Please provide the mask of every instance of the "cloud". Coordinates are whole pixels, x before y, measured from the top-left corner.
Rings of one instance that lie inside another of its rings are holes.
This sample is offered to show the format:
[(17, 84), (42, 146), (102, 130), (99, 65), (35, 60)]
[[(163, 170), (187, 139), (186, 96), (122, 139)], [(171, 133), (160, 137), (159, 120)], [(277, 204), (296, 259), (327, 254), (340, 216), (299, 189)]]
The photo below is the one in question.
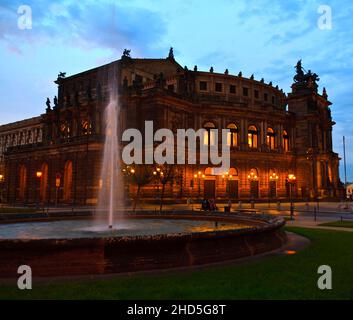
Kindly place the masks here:
[(17, 28), (17, 21), (18, 17), (17, 10), (22, 1), (4, 1), (0, 7), (0, 39), (8, 44), (8, 49), (20, 53), (24, 45), (38, 45), (51, 43), (57, 45), (79, 46), (86, 50), (93, 48), (105, 48), (121, 53), (121, 49), (127, 46), (140, 53), (148, 53), (164, 34), (165, 22), (158, 14), (147, 9), (126, 6), (109, 1), (93, 1), (75, 2), (62, 0), (52, 3), (48, 1), (30, 1), (29, 5), (32, 10), (32, 30), (21, 30)]

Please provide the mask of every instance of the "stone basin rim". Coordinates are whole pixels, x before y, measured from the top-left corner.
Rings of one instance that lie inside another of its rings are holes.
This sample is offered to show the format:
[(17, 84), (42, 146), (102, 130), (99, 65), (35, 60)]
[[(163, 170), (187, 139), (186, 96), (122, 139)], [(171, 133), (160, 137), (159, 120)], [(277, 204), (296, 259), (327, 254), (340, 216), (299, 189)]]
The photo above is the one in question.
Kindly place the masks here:
[[(190, 220), (216, 222), (220, 221), (232, 223), (239, 222), (251, 223), (255, 226), (238, 229), (216, 230), (201, 232), (162, 233), (151, 235), (132, 235), (118, 236), (120, 235), (108, 236), (82, 237), (64, 237), (52, 238), (30, 239), (23, 239), (19, 238), (15, 239), (0, 239), (0, 244), (10, 243), (26, 243), (31, 242), (35, 243), (45, 242), (49, 242), (53, 243), (58, 242), (87, 242), (93, 241), (116, 242), (149, 241), (157, 241), (162, 240), (166, 241), (171, 240), (191, 238), (197, 238), (199, 239), (213, 237), (223, 237), (257, 233), (271, 230), (283, 227), (285, 224), (285, 219), (281, 217), (248, 216), (232, 215), (233, 216), (217, 214), (210, 215), (194, 214), (179, 214), (147, 215), (143, 214), (131, 215), (124, 219), (150, 219), (173, 220)], [(93, 217), (76, 217), (81, 220), (93, 220)], [(64, 220), (63, 219), (55, 219), (51, 220), (39, 221), (37, 223)], [(10, 224), (26, 223), (26, 222), (13, 222)], [(70, 218), (66, 220), (71, 220)]]

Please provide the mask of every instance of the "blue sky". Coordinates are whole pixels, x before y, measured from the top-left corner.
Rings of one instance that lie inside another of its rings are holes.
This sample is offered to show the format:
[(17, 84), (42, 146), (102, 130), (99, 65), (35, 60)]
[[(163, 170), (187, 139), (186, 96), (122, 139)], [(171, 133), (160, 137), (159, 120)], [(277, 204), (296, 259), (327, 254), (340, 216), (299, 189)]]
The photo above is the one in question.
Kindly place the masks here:
[[(46, 97), (53, 97), (56, 93), (56, 86), (53, 82), (60, 70), (70, 75), (118, 59), (124, 48), (129, 48), (133, 57), (166, 57), (169, 47), (173, 46), (176, 59), (182, 64), (191, 67), (197, 64), (200, 69), (208, 70), (212, 65), (216, 72), (223, 72), (227, 67), (231, 73), (237, 74), (241, 70), (246, 77), (254, 73), (257, 79), (264, 77), (266, 82), (272, 81), (289, 93), (296, 61), (303, 58), (303, 66), (320, 75), (319, 90), (325, 85), (331, 102), (333, 118), (337, 123), (334, 129), (334, 149), (342, 155), (342, 136), (346, 135), (347, 146), (348, 180), (353, 181), (353, 104), (352, 100), (353, 86), (353, 2), (349, 0), (332, 1), (300, 0), (228, 0), (206, 1), (202, 0), (174, 1), (167, 0), (73, 1), (34, 1), (0, 0), (0, 125), (44, 113)], [(19, 15), (17, 11), (21, 4), (29, 5), (32, 10), (32, 29), (20, 30), (17, 26)], [(317, 22), (321, 15), (318, 11), (319, 5), (329, 5), (332, 11), (332, 28), (323, 30), (318, 27)]]

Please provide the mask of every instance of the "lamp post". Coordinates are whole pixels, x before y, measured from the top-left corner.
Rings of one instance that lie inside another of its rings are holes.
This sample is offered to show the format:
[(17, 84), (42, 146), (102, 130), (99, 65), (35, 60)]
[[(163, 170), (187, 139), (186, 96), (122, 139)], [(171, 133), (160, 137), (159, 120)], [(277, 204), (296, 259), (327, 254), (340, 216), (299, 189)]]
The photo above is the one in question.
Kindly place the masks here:
[(191, 190), (191, 194), (190, 197), (192, 205), (192, 212), (193, 210), (193, 195), (194, 191), (193, 193), (194, 189), (194, 181), (192, 178), (190, 181)]
[(233, 176), (234, 175), (229, 174), (229, 172), (225, 172), (222, 176), (223, 181), (227, 182), (226, 183), (226, 192), (228, 200), (229, 201), (230, 199), (230, 195), (229, 180), (232, 180)]
[[(275, 183), (276, 184), (279, 178), (279, 177), (274, 171), (273, 173), (269, 175), (269, 182), (270, 180), (269, 187), (269, 207), (270, 207), (272, 195), (272, 191), (271, 187), (272, 183)], [(277, 187), (275, 184), (275, 188)], [(276, 189), (275, 190), (276, 192)]]
[(61, 181), (61, 177), (60, 173), (57, 173), (55, 179), (55, 185), (56, 189), (55, 198), (55, 205), (57, 208), (58, 202), (58, 195), (60, 187)]
[(36, 173), (36, 177), (38, 181), (39, 191), (39, 198), (38, 200), (38, 195), (36, 191), (36, 200), (37, 198), (36, 204), (37, 210), (39, 207), (39, 203), (41, 194), (40, 191), (40, 187), (41, 183), (42, 173), (41, 171), (37, 171)]
[(254, 209), (254, 196), (252, 192), (252, 183), (258, 180), (258, 178), (257, 174), (253, 171), (252, 170), (248, 176), (248, 178), (250, 182), (250, 186), (251, 200), (251, 208)]
[[(155, 178), (156, 188), (157, 194), (156, 199), (161, 198), (160, 191), (160, 187), (159, 189), (161, 179), (163, 179), (164, 173), (159, 166), (158, 168), (157, 166), (156, 170), (153, 171), (153, 174)], [(163, 189), (162, 190), (163, 192)]]
[(206, 176), (204, 175), (203, 175), (201, 171), (200, 172), (199, 170), (197, 174), (194, 174), (194, 178), (198, 181), (198, 198), (200, 198), (201, 192), (201, 178), (203, 178)]
[(294, 213), (293, 196), (293, 187), (296, 181), (296, 176), (293, 174), (289, 174), (287, 178), (287, 183), (289, 184), (290, 192), (290, 220), (294, 220)]
[(2, 203), (2, 197), (3, 189), (4, 175), (2, 174), (0, 174), (0, 203)]

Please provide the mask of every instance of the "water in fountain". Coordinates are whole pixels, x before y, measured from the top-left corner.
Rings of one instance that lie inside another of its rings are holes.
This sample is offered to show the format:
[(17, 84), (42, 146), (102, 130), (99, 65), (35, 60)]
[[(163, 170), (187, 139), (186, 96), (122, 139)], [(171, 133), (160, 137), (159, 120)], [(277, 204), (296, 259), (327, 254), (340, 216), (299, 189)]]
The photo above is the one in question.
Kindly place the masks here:
[(118, 130), (119, 116), (120, 111), (118, 97), (118, 84), (116, 68), (112, 67), (109, 73), (109, 102), (105, 109), (104, 119), (105, 131), (105, 139), (100, 180), (100, 189), (98, 201), (98, 208), (100, 212), (108, 213), (108, 224), (109, 228), (113, 228), (114, 216), (118, 209), (122, 204), (123, 185), (120, 170), (120, 164)]

